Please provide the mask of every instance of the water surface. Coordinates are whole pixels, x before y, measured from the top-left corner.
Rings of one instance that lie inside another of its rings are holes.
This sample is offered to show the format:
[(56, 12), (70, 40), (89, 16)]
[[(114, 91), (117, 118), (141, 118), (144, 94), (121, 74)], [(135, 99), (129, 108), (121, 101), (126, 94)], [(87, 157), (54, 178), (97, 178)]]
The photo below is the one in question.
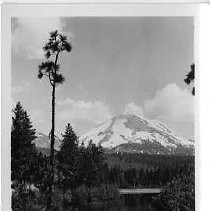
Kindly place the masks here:
[(98, 204), (99, 205), (89, 205), (80, 209), (82, 211), (161, 211), (157, 204), (158, 194), (131, 194), (125, 195), (127, 194), (119, 196), (121, 197), (119, 201), (106, 204), (102, 205)]

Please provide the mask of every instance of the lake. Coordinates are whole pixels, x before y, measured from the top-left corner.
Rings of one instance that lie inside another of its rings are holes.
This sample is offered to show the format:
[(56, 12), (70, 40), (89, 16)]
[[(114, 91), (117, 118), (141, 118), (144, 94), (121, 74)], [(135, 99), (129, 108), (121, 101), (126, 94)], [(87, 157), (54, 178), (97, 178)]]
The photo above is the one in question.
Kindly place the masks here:
[(162, 209), (158, 208), (157, 201), (158, 194), (124, 194), (120, 196), (120, 200), (117, 202), (113, 202), (109, 204), (103, 205), (90, 205), (86, 207), (79, 209), (82, 211), (162, 211), (160, 210)]

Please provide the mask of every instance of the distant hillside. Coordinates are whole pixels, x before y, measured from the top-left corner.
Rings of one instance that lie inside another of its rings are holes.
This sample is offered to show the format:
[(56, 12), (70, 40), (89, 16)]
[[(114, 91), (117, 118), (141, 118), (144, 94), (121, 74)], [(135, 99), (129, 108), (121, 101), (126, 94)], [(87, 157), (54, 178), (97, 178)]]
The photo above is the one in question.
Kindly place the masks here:
[[(50, 153), (50, 141), (49, 137), (42, 133), (36, 133), (36, 137), (38, 138), (34, 139), (34, 143), (38, 150), (39, 151), (43, 153), (45, 155), (49, 155)], [(61, 145), (60, 140), (59, 142), (57, 138), (55, 141), (55, 150), (58, 151), (59, 151), (60, 147), (60, 143)]]
[[(89, 132), (81, 136), (79, 140), (80, 144), (83, 142), (86, 147), (91, 139), (96, 145), (100, 144), (104, 148), (106, 153), (137, 153), (141, 154), (162, 155), (194, 155), (194, 141), (181, 137), (171, 130), (165, 125), (156, 120), (152, 120), (146, 119), (142, 117), (138, 117), (133, 115), (120, 115), (113, 118), (109, 121), (99, 125)], [(37, 137), (34, 141), (37, 148), (44, 153), (48, 155), (50, 147), (50, 142), (49, 137), (41, 133), (36, 133)], [(57, 138), (55, 144), (55, 150), (59, 151), (61, 143)]]

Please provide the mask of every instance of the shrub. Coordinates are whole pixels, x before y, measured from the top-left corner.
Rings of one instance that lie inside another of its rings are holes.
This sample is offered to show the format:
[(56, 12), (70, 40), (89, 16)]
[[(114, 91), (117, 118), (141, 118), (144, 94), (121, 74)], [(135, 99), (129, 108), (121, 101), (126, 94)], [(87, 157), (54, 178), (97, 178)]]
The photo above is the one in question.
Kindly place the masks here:
[(194, 171), (192, 171), (189, 175), (185, 175), (183, 174), (173, 179), (173, 181), (168, 184), (161, 193), (160, 198), (161, 204), (164, 210), (171, 211), (191, 211), (195, 210), (195, 190), (194, 175)]
[(95, 187), (91, 187), (91, 188), (84, 186), (82, 186), (78, 188), (73, 191), (73, 196), (72, 203), (75, 205), (73, 206), (78, 206), (82, 204), (93, 203), (104, 203), (113, 200), (118, 200), (119, 198), (119, 193), (117, 189), (113, 186), (109, 185), (100, 185), (102, 186)]

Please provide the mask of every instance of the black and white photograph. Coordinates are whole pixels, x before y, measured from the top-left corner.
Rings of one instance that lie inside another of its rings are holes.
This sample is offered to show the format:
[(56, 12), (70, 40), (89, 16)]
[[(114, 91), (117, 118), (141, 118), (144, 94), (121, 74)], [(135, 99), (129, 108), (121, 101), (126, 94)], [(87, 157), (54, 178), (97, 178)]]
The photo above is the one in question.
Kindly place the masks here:
[(195, 51), (195, 16), (122, 16), (99, 16), (50, 16), (46, 17), (30, 16), (11, 16), (11, 107), (10, 111), (11, 155), (11, 210), (16, 211), (150, 211), (195, 211), (195, 108), (194, 103), (197, 92), (195, 85), (195, 72), (196, 68)]

